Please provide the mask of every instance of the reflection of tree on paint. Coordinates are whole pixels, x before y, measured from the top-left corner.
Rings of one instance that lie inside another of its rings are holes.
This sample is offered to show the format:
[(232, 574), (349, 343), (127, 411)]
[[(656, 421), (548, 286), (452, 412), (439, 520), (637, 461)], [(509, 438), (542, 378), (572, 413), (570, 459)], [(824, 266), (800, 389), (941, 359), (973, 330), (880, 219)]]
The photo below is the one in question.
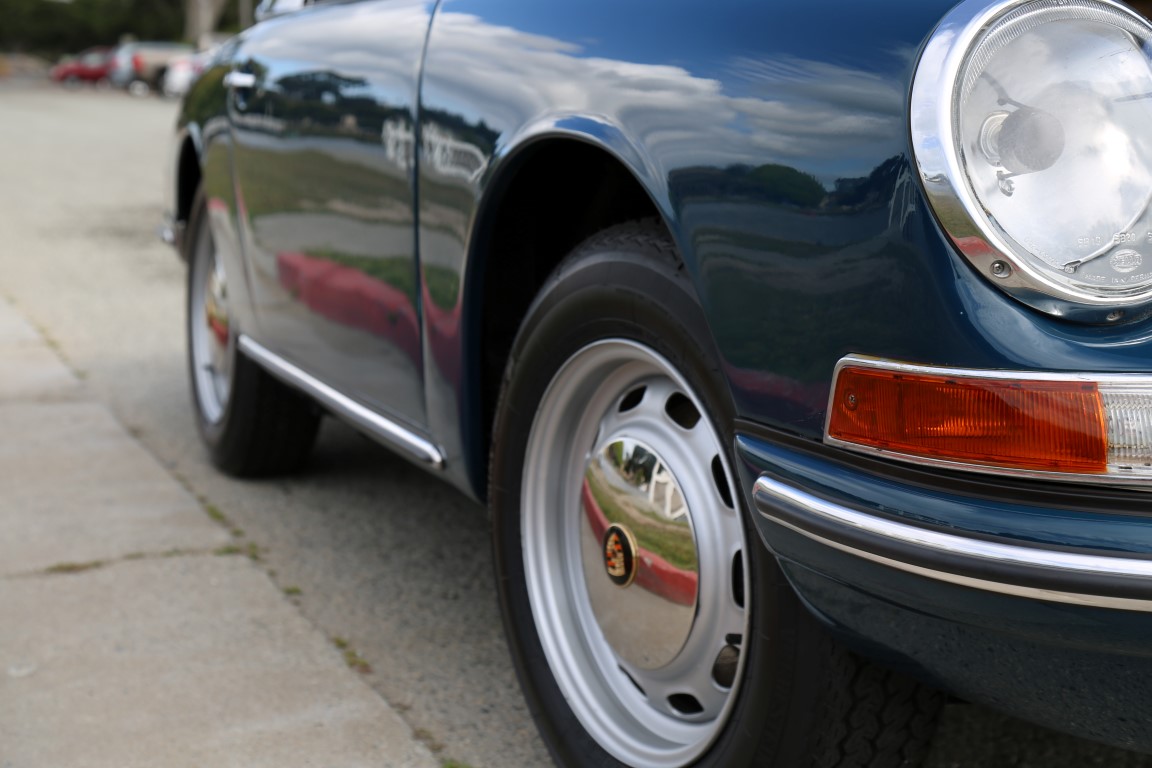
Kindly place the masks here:
[(776, 164), (765, 164), (752, 169), (747, 176), (757, 186), (766, 199), (795, 205), (799, 207), (811, 208), (819, 205), (825, 199), (825, 190), (815, 177), (788, 166)]
[(850, 210), (871, 209), (889, 206), (902, 174), (907, 175), (907, 164), (903, 158), (896, 156), (887, 159), (878, 166), (866, 177), (836, 179), (834, 190), (829, 194), (825, 203), (825, 207)]
[(676, 170), (671, 175), (671, 188), (674, 196), (681, 201), (697, 198), (749, 199), (812, 209), (818, 208), (828, 193), (815, 177), (788, 166), (776, 164), (767, 164), (762, 166), (732, 165), (725, 168), (693, 167)]
[(706, 198), (757, 201), (797, 207), (801, 209), (827, 211), (864, 210), (888, 205), (898, 177), (905, 164), (900, 156), (887, 159), (865, 177), (837, 178), (831, 191), (826, 190), (816, 177), (790, 166), (779, 164), (766, 164), (758, 166), (732, 165), (724, 168), (692, 167), (676, 170), (671, 175), (671, 186), (676, 199), (683, 201), (694, 198)]
[(351, 89), (365, 88), (368, 83), (363, 77), (347, 77), (331, 71), (318, 71), (316, 72), (305, 72), (279, 78), (275, 83), (285, 98), (302, 101), (330, 103), (347, 99), (345, 91)]
[(409, 119), (407, 110), (383, 107), (373, 96), (366, 78), (345, 76), (331, 71), (308, 71), (285, 76), (276, 80), (270, 92), (276, 91), (278, 104), (274, 112), (289, 125), (305, 130), (310, 134), (323, 134), (352, 135), (359, 140), (376, 141), (383, 124), (391, 119)]

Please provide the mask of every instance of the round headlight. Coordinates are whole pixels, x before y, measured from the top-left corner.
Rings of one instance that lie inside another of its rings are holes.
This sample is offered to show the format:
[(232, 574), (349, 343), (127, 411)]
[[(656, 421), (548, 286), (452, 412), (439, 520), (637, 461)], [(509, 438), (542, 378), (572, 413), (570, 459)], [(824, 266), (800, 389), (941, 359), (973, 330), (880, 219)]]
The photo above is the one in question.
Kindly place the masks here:
[(1116, 309), (1152, 303), (1152, 61), (1152, 25), (1122, 6), (1103, 0), (1035, 0), (992, 3), (970, 0), (954, 8), (933, 34), (919, 62), (912, 90), (911, 113), (913, 146), (925, 189), (942, 226), (969, 261), (1003, 289), (1043, 311), (1091, 320), (1116, 320), (1123, 314)]

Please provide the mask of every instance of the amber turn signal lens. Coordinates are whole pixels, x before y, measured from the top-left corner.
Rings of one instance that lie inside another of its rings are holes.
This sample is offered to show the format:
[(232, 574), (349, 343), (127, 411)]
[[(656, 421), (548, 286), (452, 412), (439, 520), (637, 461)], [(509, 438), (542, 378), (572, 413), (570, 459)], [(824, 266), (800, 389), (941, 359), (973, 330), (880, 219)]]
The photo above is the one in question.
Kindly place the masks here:
[(863, 447), (937, 460), (1024, 470), (1097, 474), (1108, 471), (1108, 444), (1106, 415), (1098, 387), (1094, 382), (955, 376), (848, 366), (839, 369), (830, 405), (827, 432), (830, 438)]

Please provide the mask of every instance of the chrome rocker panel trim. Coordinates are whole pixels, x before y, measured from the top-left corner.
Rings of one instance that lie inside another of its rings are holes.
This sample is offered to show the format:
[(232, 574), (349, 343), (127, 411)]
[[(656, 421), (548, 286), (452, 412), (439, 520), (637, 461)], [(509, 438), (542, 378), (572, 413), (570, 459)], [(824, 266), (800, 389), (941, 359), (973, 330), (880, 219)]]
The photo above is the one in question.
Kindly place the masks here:
[(758, 512), (772, 522), (832, 548), (909, 573), (995, 593), (1084, 606), (1152, 613), (1152, 560), (1107, 556), (1036, 548), (970, 538), (914, 526), (856, 510), (825, 500), (762, 474), (755, 482), (753, 496)]
[(333, 412), (373, 438), (391, 447), (401, 450), (424, 465), (442, 471), (445, 463), (442, 452), (432, 443), (404, 427), (344, 395), (256, 342), (248, 336), (241, 334), (239, 338), (239, 350), (275, 377), (305, 392)]

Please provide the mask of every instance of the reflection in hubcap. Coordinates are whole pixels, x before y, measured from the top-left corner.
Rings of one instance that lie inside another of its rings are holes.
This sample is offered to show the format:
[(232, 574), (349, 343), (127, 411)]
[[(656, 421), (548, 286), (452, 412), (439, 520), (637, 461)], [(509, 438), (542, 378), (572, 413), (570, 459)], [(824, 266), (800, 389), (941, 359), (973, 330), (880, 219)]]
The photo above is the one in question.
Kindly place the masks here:
[(229, 339), (229, 322), (227, 310), (225, 283), (223, 274), (217, 265), (209, 277), (209, 284), (205, 301), (205, 312), (208, 324), (212, 332), (216, 342), (221, 347), (226, 347)]
[[(585, 515), (585, 550), (598, 545), (604, 557), (604, 569), (586, 568), (585, 577), (592, 609), (608, 642), (620, 657), (643, 669), (659, 669), (677, 657), (691, 631), (695, 613), (698, 578), (697, 555), (689, 511), (679, 484), (663, 459), (655, 451), (633, 439), (618, 436), (589, 459), (582, 496)], [(635, 584), (625, 592), (618, 589)]]

